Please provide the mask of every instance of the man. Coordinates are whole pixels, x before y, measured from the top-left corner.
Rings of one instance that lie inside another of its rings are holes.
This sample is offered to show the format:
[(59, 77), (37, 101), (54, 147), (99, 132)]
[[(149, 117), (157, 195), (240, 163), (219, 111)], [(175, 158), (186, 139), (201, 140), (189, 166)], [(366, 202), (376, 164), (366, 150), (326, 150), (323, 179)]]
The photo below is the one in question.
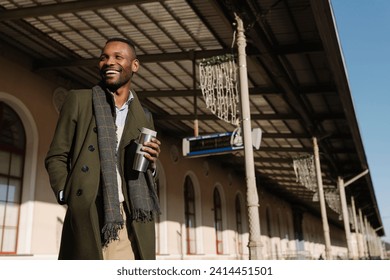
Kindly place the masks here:
[(155, 189), (156, 161), (160, 152), (160, 141), (154, 136), (150, 142), (143, 143), (143, 150), (150, 164), (147, 172), (139, 172), (131, 169), (137, 145), (136, 141), (142, 127), (154, 129), (151, 117), (142, 107), (135, 92), (131, 88), (132, 75), (140, 69), (134, 45), (129, 39), (114, 38), (107, 41), (101, 53), (99, 65), (101, 82), (90, 90), (71, 91), (63, 105), (52, 142), (45, 160), (45, 165), (49, 175), (50, 183), (59, 203), (68, 205), (63, 227), (59, 259), (155, 259), (155, 247), (154, 216), (160, 212)]

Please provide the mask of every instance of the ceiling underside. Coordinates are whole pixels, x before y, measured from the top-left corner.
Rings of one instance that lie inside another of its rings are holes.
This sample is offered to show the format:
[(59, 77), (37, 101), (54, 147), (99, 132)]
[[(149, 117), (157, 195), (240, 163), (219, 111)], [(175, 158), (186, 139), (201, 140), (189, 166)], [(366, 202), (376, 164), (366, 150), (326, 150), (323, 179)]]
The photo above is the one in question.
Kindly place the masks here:
[[(314, 192), (297, 182), (292, 159), (313, 155), (313, 136), (318, 140), (325, 193), (333, 193), (336, 189), (338, 175), (347, 181), (368, 168), (367, 162), (349, 88), (348, 81), (329, 2), (325, 0), (251, 0), (243, 1), (221, 0), (204, 1), (198, 0), (143, 1), (115, 0), (74, 1), (70, 0), (0, 0), (0, 50), (5, 56), (10, 49), (29, 57), (32, 71), (48, 77), (55, 77), (59, 83), (68, 88), (88, 88), (98, 82), (97, 59), (106, 40), (111, 37), (129, 37), (135, 42), (141, 68), (133, 80), (134, 87), (144, 105), (153, 113), (156, 127), (165, 134), (179, 139), (194, 135), (194, 119), (198, 120), (199, 135), (235, 130), (234, 126), (214, 116), (206, 106), (199, 84), (198, 66), (202, 59), (229, 53), (238, 54), (234, 39), (236, 29), (235, 14), (239, 15), (244, 24), (247, 43), (246, 50), (252, 128), (261, 128), (263, 132), (260, 150), (254, 150), (256, 180), (258, 185), (296, 205), (309, 208), (319, 214), (319, 203), (313, 200)], [(353, 196), (356, 204), (380, 236), (384, 234), (370, 174), (354, 182), (346, 189), (348, 199)], [(228, 169), (245, 174), (244, 153), (239, 151), (231, 154), (212, 156), (209, 160), (218, 160)], [(327, 208), (330, 222), (341, 226), (339, 215), (333, 206)]]

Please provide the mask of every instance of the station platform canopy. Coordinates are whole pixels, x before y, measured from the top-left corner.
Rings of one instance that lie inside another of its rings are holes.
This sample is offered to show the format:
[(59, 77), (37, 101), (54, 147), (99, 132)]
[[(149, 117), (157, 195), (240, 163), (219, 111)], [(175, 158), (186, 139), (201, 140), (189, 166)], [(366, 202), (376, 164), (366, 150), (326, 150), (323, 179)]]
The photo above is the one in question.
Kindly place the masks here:
[[(252, 128), (262, 128), (262, 140), (260, 149), (254, 151), (256, 181), (260, 187), (292, 203), (320, 213), (319, 203), (312, 200), (315, 193), (298, 182), (293, 167), (293, 160), (313, 154), (313, 136), (318, 139), (325, 192), (335, 192), (338, 176), (347, 180), (369, 168), (358, 124), (331, 5), (327, 0), (298, 0), (294, 1), (256, 0), (238, 1), (230, 0), (170, 0), (166, 1), (148, 0), (106, 0), (81, 1), (65, 0), (61, 1), (43, 0), (2, 0), (0, 4), (0, 50), (9, 57), (22, 60), (35, 72), (46, 77), (53, 77), (68, 88), (89, 88), (99, 81), (97, 65), (101, 49), (107, 39), (113, 37), (127, 37), (135, 42), (141, 67), (133, 81), (134, 88), (145, 106), (153, 113), (156, 127), (167, 135), (180, 139), (194, 135), (194, 119), (198, 120), (199, 135), (233, 131), (235, 126), (219, 119), (207, 108), (199, 86), (198, 66), (200, 61), (214, 56), (237, 52), (237, 47), (233, 44), (235, 31), (235, 14), (239, 15), (245, 26), (248, 78)], [(380, 237), (384, 232), (371, 177), (369, 173), (347, 188), (347, 198), (354, 196), (356, 207), (360, 208)], [(217, 160), (226, 168), (245, 174), (244, 153), (240, 150), (233, 153), (211, 156), (209, 160)], [(329, 222), (342, 226), (337, 210), (328, 209)]]

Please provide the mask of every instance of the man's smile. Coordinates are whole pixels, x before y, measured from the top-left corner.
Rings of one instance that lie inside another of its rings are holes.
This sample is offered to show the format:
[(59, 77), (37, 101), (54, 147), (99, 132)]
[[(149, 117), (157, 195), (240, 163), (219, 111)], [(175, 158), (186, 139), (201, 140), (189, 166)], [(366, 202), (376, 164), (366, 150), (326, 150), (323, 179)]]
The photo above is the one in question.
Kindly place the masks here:
[(107, 77), (113, 76), (119, 74), (120, 72), (119, 70), (111, 69), (106, 69), (108, 70), (103, 70), (103, 74)]

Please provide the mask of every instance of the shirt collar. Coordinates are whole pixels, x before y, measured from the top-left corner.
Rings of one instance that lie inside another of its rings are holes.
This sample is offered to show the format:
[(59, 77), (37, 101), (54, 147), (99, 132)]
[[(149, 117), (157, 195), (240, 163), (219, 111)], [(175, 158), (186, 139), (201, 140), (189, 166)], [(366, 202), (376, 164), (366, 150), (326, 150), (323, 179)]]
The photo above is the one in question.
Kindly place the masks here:
[(127, 106), (134, 98), (134, 95), (132, 90), (130, 90), (129, 93), (129, 97), (127, 101), (126, 102)]
[[(133, 90), (129, 90), (129, 95), (127, 101), (123, 104), (122, 109), (124, 106), (128, 106), (133, 99), (134, 99), (134, 95), (132, 91)], [(112, 95), (115, 101), (115, 96), (113, 92), (109, 91)], [(115, 106), (116, 108), (118, 107), (116, 106)], [(120, 109), (122, 108), (117, 108)]]

